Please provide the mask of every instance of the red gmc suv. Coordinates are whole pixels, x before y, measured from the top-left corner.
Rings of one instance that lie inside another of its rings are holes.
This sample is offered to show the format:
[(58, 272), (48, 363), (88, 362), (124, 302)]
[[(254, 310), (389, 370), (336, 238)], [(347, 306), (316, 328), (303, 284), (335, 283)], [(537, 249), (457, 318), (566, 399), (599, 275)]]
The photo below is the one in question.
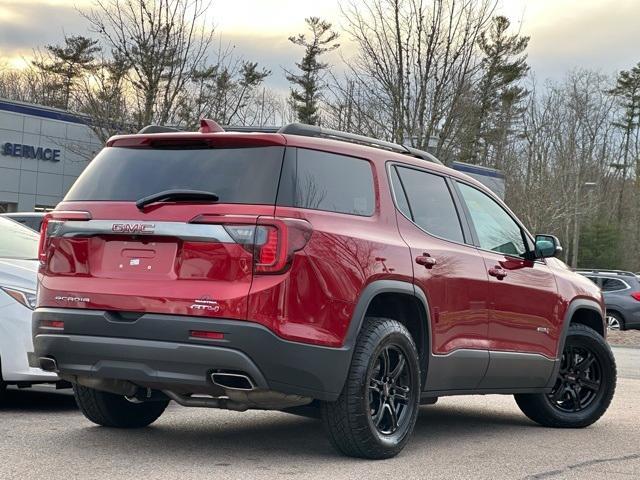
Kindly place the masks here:
[(136, 135), (114, 136), (83, 173), (57, 208), (46, 217), (41, 234), (39, 285), (34, 321), (34, 338), (38, 365), (73, 383), (77, 403), (88, 420), (107, 427), (144, 427), (158, 419), (171, 399), (181, 405), (237, 410), (268, 409), (319, 414), (333, 446), (347, 455), (383, 459), (397, 454), (409, 440), (421, 404), (434, 403), (440, 395), (512, 393), (523, 412), (538, 424), (555, 427), (585, 427), (596, 421), (608, 408), (615, 390), (616, 367), (605, 337), (603, 300), (597, 286), (553, 257), (562, 249), (554, 236), (532, 236), (508, 208), (479, 182), (443, 166), (426, 152), (369, 138), (295, 123), (274, 131), (225, 131), (214, 122), (204, 119), (199, 132), (181, 132), (151, 125)]

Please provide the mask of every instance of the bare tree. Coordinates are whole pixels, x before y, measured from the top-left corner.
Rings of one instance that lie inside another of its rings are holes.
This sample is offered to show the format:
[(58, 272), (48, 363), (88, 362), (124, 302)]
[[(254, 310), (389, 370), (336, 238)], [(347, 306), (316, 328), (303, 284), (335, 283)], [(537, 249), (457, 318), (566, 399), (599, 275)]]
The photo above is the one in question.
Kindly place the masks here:
[[(357, 110), (365, 130), (357, 133), (382, 133), (386, 139), (423, 148), (431, 146), (442, 158), (453, 157), (454, 140), (465, 112), (463, 106), (467, 92), (479, 67), (476, 42), (488, 27), (496, 2), (488, 0), (436, 0), (429, 2), (418, 0), (373, 0), (364, 4), (352, 2), (343, 8), (347, 31), (358, 47), (357, 55), (347, 60), (349, 79), (334, 86), (340, 104), (337, 109)], [(353, 94), (357, 95), (358, 101), (354, 102)]]
[(127, 89), (126, 76), (130, 68), (129, 62), (123, 57), (115, 53), (111, 59), (102, 58), (95, 68), (93, 74), (89, 77), (84, 77), (77, 90), (78, 109), (87, 116), (90, 127), (102, 144), (112, 135), (123, 133), (131, 133), (135, 128), (131, 121), (131, 115)]
[(130, 70), (126, 73), (137, 101), (135, 119), (138, 126), (154, 123), (165, 124), (171, 120), (177, 109), (179, 96), (186, 86), (192, 71), (201, 64), (211, 43), (214, 33), (206, 14), (212, 4), (207, 0), (96, 0), (96, 7), (82, 13), (110, 49), (129, 64)]

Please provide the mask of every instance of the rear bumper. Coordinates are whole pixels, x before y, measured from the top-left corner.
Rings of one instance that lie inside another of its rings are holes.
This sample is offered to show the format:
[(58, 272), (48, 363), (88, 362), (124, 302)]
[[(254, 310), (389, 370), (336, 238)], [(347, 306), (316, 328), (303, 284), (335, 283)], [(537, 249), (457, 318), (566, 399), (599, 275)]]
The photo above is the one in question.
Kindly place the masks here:
[[(109, 312), (95, 310), (38, 308), (33, 315), (35, 353), (39, 357), (54, 357), (61, 375), (124, 380), (146, 387), (195, 393), (205, 393), (213, 387), (209, 374), (215, 370), (232, 370), (247, 373), (259, 388), (331, 401), (338, 397), (345, 381), (351, 357), (350, 348), (330, 348), (292, 342), (282, 339), (263, 326), (250, 322), (154, 314), (144, 314), (139, 317), (126, 317)], [(223, 340), (203, 340), (190, 337), (191, 330), (216, 331), (224, 334)], [(41, 320), (64, 320), (64, 331), (55, 332), (38, 329)]]

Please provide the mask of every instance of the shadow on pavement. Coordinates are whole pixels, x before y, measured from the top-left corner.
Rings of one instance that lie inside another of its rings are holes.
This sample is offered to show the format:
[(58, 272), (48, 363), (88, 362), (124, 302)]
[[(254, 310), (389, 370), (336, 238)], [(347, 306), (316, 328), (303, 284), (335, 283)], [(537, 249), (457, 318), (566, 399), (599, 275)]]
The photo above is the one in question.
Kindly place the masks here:
[(77, 409), (75, 401), (70, 389), (57, 391), (52, 388), (40, 387), (36, 387), (36, 389), (15, 389), (11, 388), (6, 391), (4, 399), (0, 403), (0, 413), (9, 413), (13, 412), (28, 413), (67, 411)]
[[(133, 455), (143, 457), (150, 461), (160, 457), (165, 461), (180, 463), (197, 461), (215, 466), (225, 466), (239, 458), (253, 460), (266, 455), (320, 457), (349, 460), (334, 452), (324, 434), (320, 421), (286, 414), (254, 414), (248, 418), (234, 412), (224, 417), (210, 415), (208, 410), (189, 410), (201, 412), (196, 416), (175, 415), (179, 407), (171, 407), (170, 411), (174, 412), (170, 419), (164, 417), (157, 423), (145, 429), (127, 431), (94, 427), (86, 423), (84, 428), (70, 430), (65, 433), (66, 439), (77, 445), (88, 443), (99, 447), (105, 455)], [(533, 423), (516, 414), (508, 414), (475, 408), (461, 408), (447, 405), (421, 408), (414, 435), (408, 446), (410, 449), (451, 445), (464, 434), (467, 438), (477, 435), (478, 441), (485, 439), (488, 434), (532, 428)]]

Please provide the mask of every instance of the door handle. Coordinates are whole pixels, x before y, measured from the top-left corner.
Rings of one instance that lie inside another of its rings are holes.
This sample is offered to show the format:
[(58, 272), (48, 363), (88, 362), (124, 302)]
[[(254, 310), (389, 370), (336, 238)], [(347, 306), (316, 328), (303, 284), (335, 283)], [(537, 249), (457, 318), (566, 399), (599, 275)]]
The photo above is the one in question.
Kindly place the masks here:
[(421, 265), (428, 269), (430, 269), (434, 267), (437, 263), (436, 259), (432, 257), (427, 253), (423, 253), (423, 255), (417, 256), (415, 260), (417, 264)]
[(499, 280), (501, 280), (507, 276), (507, 272), (502, 268), (500, 266), (496, 266), (491, 268), (488, 270), (489, 275), (495, 277)]

